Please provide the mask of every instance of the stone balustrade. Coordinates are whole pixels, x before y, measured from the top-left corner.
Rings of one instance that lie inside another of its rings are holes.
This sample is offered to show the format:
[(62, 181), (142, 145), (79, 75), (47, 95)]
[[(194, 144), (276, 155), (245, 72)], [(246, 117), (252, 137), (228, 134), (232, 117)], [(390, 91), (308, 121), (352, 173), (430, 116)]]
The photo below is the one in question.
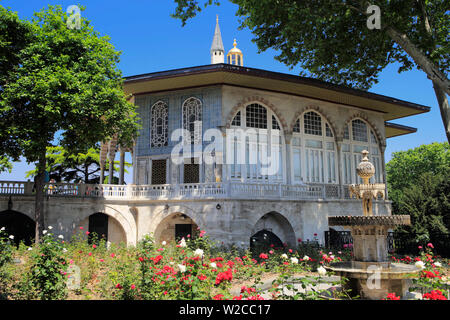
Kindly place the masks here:
[[(187, 184), (143, 185), (86, 184), (66, 183), (46, 183), (44, 190), (45, 194), (50, 197), (81, 197), (115, 199), (140, 199), (157, 200), (196, 199), (200, 198), (209, 199), (272, 199), (297, 200), (338, 199), (342, 196), (347, 199), (343, 191), (347, 187), (331, 184), (314, 184), (294, 185), (256, 182), (252, 183), (244, 183), (236, 181), (222, 182)], [(0, 195), (22, 195), (26, 196), (35, 194), (34, 182), (12, 181), (0, 181)]]

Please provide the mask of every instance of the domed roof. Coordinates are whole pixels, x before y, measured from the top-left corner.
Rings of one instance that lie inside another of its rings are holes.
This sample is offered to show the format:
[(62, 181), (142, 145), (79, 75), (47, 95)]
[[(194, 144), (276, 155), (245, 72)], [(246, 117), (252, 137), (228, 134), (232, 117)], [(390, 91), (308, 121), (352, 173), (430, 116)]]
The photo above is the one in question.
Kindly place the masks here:
[(236, 39), (234, 39), (233, 47), (234, 46), (231, 50), (229, 50), (228, 54), (242, 54), (242, 51), (236, 47), (237, 45)]

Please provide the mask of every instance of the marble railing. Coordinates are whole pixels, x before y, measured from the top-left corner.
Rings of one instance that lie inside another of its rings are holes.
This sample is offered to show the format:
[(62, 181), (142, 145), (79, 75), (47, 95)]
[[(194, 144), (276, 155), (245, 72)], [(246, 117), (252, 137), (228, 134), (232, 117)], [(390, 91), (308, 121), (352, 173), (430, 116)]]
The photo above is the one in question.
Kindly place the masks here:
[[(79, 184), (71, 183), (46, 183), (44, 190), (45, 194), (50, 197), (80, 197), (95, 198), (118, 199), (141, 199), (158, 200), (181, 199), (194, 199), (198, 198), (213, 199), (280, 199), (291, 200), (314, 199), (339, 199), (341, 194), (344, 195), (344, 188), (338, 185), (324, 184), (289, 185), (285, 184), (263, 183), (245, 183), (232, 181), (230, 182), (183, 184), (148, 185)], [(35, 195), (34, 183), (29, 181), (25, 182), (15, 181), (0, 181), (0, 195)]]

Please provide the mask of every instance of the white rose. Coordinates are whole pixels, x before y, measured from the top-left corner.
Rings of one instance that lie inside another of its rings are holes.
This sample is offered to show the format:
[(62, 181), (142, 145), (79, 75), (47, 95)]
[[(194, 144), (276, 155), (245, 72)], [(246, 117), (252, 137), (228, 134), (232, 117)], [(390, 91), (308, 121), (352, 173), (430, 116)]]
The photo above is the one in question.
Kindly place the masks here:
[(204, 251), (201, 249), (196, 249), (194, 253), (194, 255), (199, 257), (202, 258), (204, 254)]
[(48, 229), (51, 230), (54, 228), (52, 226), (48, 226)]
[(309, 261), (310, 260), (309, 256), (305, 255), (303, 258), (304, 261)]
[(440, 262), (436, 262), (433, 264), (437, 267), (441, 267), (442, 266)]
[(211, 264), (210, 262), (210, 266), (214, 269), (218, 268), (217, 267), (216, 263), (212, 262)]
[(291, 257), (290, 261), (291, 259), (291, 263), (296, 264), (298, 264), (298, 259), (294, 257)]
[(186, 266), (182, 265), (183, 264), (178, 264), (178, 269), (179, 267), (180, 272), (184, 273), (186, 270)]
[(164, 246), (168, 243), (165, 241), (163, 241), (162, 244)]
[(317, 273), (318, 272), (320, 276), (324, 276), (326, 273), (327, 272), (325, 268), (321, 266), (317, 269)]
[(62, 251), (65, 253), (67, 252), (67, 249), (65, 248), (64, 247)]
[(4, 231), (5, 229), (5, 227), (2, 227), (0, 230), (0, 231)]
[(32, 249), (32, 247), (30, 247), (26, 250), (31, 251)]
[(425, 267), (425, 263), (422, 261), (417, 261), (415, 264), (416, 268), (420, 269), (424, 269)]
[(186, 242), (184, 238), (183, 237), (179, 244), (181, 247), (186, 247), (187, 246)]
[(9, 237), (11, 240), (15, 238), (13, 237), (15, 236), (11, 235)]
[(170, 265), (174, 265), (174, 262), (172, 261), (169, 262)]
[(43, 232), (44, 236), (47, 232), (47, 230), (44, 230)]
[(63, 235), (59, 235), (58, 238), (63, 239), (64, 238)]
[(288, 259), (288, 258), (287, 254), (283, 254), (280, 256), (284, 259)]

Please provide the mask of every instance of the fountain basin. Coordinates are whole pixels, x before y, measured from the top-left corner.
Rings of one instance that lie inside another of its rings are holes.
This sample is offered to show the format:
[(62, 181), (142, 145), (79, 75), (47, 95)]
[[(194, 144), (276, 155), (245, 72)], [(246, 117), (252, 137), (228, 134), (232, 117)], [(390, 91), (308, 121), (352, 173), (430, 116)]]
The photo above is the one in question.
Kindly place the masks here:
[(412, 282), (411, 277), (421, 271), (413, 265), (385, 262), (372, 262), (349, 261), (345, 262), (334, 263), (325, 267), (329, 271), (331, 271), (340, 276), (348, 279), (345, 288), (351, 291), (351, 295), (359, 295), (361, 299), (378, 300), (384, 299), (390, 293), (394, 293), (398, 296), (405, 297)]
[(328, 224), (331, 226), (341, 226), (346, 229), (350, 229), (353, 240), (353, 246), (354, 260), (365, 262), (385, 262), (389, 261), (387, 256), (388, 250), (387, 235), (389, 230), (399, 225), (410, 224), (410, 216), (404, 215), (393, 215), (388, 216), (334, 216), (328, 218)]

